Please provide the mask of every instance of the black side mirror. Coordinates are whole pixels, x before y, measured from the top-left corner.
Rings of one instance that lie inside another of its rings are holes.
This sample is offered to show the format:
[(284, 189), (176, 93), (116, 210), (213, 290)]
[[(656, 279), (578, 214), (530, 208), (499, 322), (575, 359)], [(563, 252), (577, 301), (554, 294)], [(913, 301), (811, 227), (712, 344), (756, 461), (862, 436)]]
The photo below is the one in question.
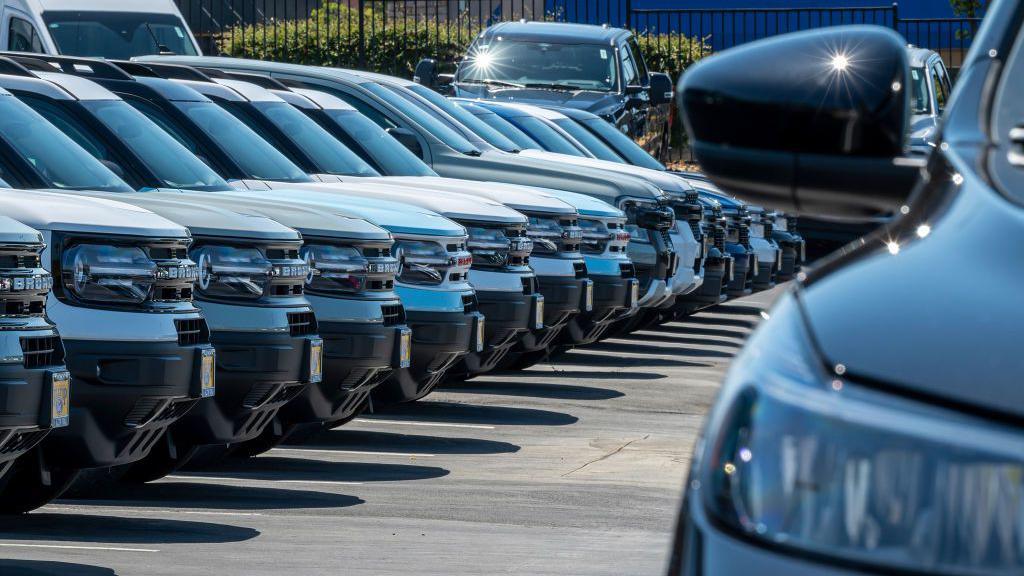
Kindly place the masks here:
[(422, 159), (423, 157), (423, 148), (414, 132), (405, 128), (388, 128), (386, 131), (400, 143), (412, 152), (413, 154)]
[(436, 88), (438, 84), (438, 64), (436, 60), (431, 58), (425, 58), (420, 60), (417, 64), (414, 72), (413, 81), (432, 89)]
[(125, 179), (125, 172), (123, 168), (117, 163), (110, 160), (105, 159), (101, 159), (100, 162), (102, 164), (121, 179)]
[(795, 33), (750, 43), (712, 56), (691, 67), (680, 80), (677, 97), (696, 160), (715, 183), (753, 203), (811, 214), (860, 218), (888, 214), (905, 202), (918, 177), (921, 163), (902, 157), (909, 116), (908, 86), (909, 70), (904, 40), (890, 29), (874, 26), (842, 26)]
[(651, 73), (649, 76), (649, 91), (651, 104), (656, 105), (665, 104), (671, 102), (674, 94), (672, 81), (669, 75), (664, 73)]

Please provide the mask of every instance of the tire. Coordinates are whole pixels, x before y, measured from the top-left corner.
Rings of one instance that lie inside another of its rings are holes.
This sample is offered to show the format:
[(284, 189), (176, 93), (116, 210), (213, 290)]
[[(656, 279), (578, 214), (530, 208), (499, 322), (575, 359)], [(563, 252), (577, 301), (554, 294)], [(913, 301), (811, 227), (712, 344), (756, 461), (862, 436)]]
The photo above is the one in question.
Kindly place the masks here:
[(27, 513), (40, 507), (61, 496), (78, 476), (79, 470), (50, 470), (50, 485), (43, 485), (40, 468), (38, 452), (34, 451), (21, 457), (0, 481), (0, 515), (18, 515)]

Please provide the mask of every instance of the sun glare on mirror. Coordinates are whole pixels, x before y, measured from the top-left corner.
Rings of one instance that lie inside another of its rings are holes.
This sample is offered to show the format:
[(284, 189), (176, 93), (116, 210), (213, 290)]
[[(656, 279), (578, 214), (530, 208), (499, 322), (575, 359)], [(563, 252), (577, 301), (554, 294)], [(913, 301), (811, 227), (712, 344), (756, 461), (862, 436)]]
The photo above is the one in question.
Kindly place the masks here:
[(843, 54), (838, 54), (833, 56), (830, 63), (833, 70), (837, 72), (843, 72), (848, 68), (850, 63), (848, 58)]

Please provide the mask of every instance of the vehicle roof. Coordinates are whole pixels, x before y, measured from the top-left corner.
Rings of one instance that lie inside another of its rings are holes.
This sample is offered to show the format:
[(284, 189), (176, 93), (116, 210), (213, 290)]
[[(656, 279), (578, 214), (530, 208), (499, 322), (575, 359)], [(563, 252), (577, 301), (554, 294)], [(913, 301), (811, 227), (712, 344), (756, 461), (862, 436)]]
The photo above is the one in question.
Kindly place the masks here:
[(132, 61), (147, 62), (157, 62), (181, 64), (191, 66), (233, 69), (244, 69), (283, 73), (301, 73), (307, 75), (321, 75), (329, 78), (342, 80), (355, 84), (366, 84), (374, 81), (341, 69), (256, 60), (240, 58), (203, 56), (155, 55), (132, 57)]
[(516, 21), (500, 23), (490, 27), (481, 33), (480, 39), (489, 39), (494, 36), (499, 36), (506, 38), (512, 37), (521, 40), (537, 42), (572, 43), (599, 43), (614, 44), (617, 40), (629, 37), (631, 32), (624, 29), (597, 25), (548, 22)]
[(209, 102), (210, 99), (191, 87), (186, 85), (181, 82), (163, 78), (144, 77), (140, 76), (135, 78), (136, 82), (151, 89), (167, 100), (177, 102)]
[(513, 102), (500, 102), (488, 101), (486, 102), (481, 102), (485, 107), (492, 106), (496, 107), (500, 106), (520, 110), (527, 114), (550, 120), (554, 120), (565, 119), (567, 116), (558, 111), (551, 108), (543, 107), (530, 104), (517, 103)]
[(938, 57), (938, 54), (934, 51), (929, 49), (916, 47), (917, 46), (908, 46), (907, 50), (909, 62), (911, 67), (924, 67), (933, 55)]
[(4, 215), (0, 215), (0, 243), (5, 244), (37, 244), (42, 242), (42, 237), (40, 233), (34, 229)]
[(31, 12), (54, 11), (81, 11), (92, 12), (99, 11), (122, 12), (135, 12), (165, 14), (180, 14), (174, 0), (147, 0), (143, 2), (127, 2), (123, 0), (6, 0), (8, 4), (19, 4)]
[(606, 121), (599, 116), (588, 111), (576, 108), (556, 106), (543, 106), (544, 108), (558, 112), (574, 120), (580, 121), (598, 119), (596, 120)]
[(267, 89), (252, 83), (239, 80), (225, 79), (218, 78), (213, 81), (223, 86), (233, 89), (247, 100), (253, 102), (282, 102), (281, 98), (277, 96)]
[(355, 108), (343, 100), (329, 93), (314, 89), (292, 88), (291, 91), (304, 97), (311, 101), (324, 110), (342, 110), (357, 111)]
[(59, 72), (52, 72), (32, 71), (34, 77), (22, 76), (7, 74), (0, 74), (0, 86), (8, 90), (22, 90), (42, 95), (52, 99), (67, 100), (119, 100), (120, 98), (102, 86), (88, 79), (66, 74)]

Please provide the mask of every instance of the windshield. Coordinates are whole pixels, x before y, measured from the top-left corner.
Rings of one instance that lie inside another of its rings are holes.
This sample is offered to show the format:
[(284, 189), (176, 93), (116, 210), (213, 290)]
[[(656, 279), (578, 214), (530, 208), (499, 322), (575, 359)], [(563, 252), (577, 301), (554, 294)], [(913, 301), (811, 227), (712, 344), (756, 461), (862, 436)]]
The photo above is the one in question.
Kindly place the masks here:
[(389, 104), (403, 113), (436, 138), (460, 153), (471, 155), (480, 155), (481, 151), (465, 138), (417, 106), (411, 106), (409, 101), (386, 87), (375, 83), (368, 83), (363, 85), (371, 92)]
[(28, 163), (43, 180), (47, 188), (126, 192), (133, 191), (128, 185), (99, 161), (40, 115), (14, 97), (0, 95), (0, 136)]
[(532, 149), (539, 150), (543, 150), (543, 147), (524, 132), (515, 126), (493, 112), (482, 108), (472, 111), (477, 118), (499, 132), (507, 138), (515, 143), (520, 150)]
[(591, 118), (581, 121), (582, 125), (599, 137), (630, 164), (659, 171), (667, 171), (666, 167), (648, 153), (631, 139), (608, 122), (600, 118)]
[(169, 14), (115, 12), (45, 11), (43, 17), (53, 41), (61, 54), (76, 56), (102, 57), (110, 59), (128, 59), (135, 56), (160, 54), (170, 52), (183, 55), (198, 55), (185, 26), (179, 17)]
[(459, 68), (456, 81), (470, 83), (510, 84), (514, 86), (562, 89), (570, 90), (574, 89), (606, 92), (615, 90), (617, 78), (614, 47), (603, 45), (543, 43), (510, 39), (493, 39), (490, 44), (475, 44), (465, 61)]
[(315, 163), (318, 170), (326, 174), (359, 176), (381, 176), (376, 170), (310, 118), (286, 102), (257, 102), (252, 105), (259, 111), (298, 148)]
[(165, 131), (125, 101), (88, 101), (81, 104), (104, 125), (161, 181), (163, 187), (202, 190), (223, 190), (229, 185), (198, 158)]
[(322, 110), (323, 115), (328, 118), (335, 128), (334, 134), (352, 149), (362, 152), (362, 156), (377, 167), (384, 174), (390, 176), (438, 176), (430, 167), (375, 123), (355, 110)]
[(499, 132), (477, 118), (474, 115), (438, 93), (420, 84), (416, 84), (407, 88), (440, 109), (459, 122), (490, 145), (507, 152), (515, 152), (520, 149), (515, 142), (507, 138)]
[(234, 116), (213, 102), (175, 102), (176, 106), (227, 155), (234, 161), (249, 179), (288, 182), (313, 182), (312, 178), (271, 145)]
[(555, 129), (550, 126), (543, 120), (526, 114), (505, 117), (509, 121), (522, 130), (531, 138), (540, 144), (546, 151), (576, 156), (586, 156), (578, 148)]
[(623, 158), (601, 140), (586, 129), (570, 118), (566, 117), (553, 120), (554, 123), (575, 139), (581, 144), (592, 154), (598, 159), (620, 163), (624, 163)]
[(927, 74), (924, 68), (919, 68), (915, 67), (910, 69), (911, 88), (910, 97), (912, 110), (914, 114), (929, 114), (931, 110), (930, 101), (928, 95), (927, 78)]

